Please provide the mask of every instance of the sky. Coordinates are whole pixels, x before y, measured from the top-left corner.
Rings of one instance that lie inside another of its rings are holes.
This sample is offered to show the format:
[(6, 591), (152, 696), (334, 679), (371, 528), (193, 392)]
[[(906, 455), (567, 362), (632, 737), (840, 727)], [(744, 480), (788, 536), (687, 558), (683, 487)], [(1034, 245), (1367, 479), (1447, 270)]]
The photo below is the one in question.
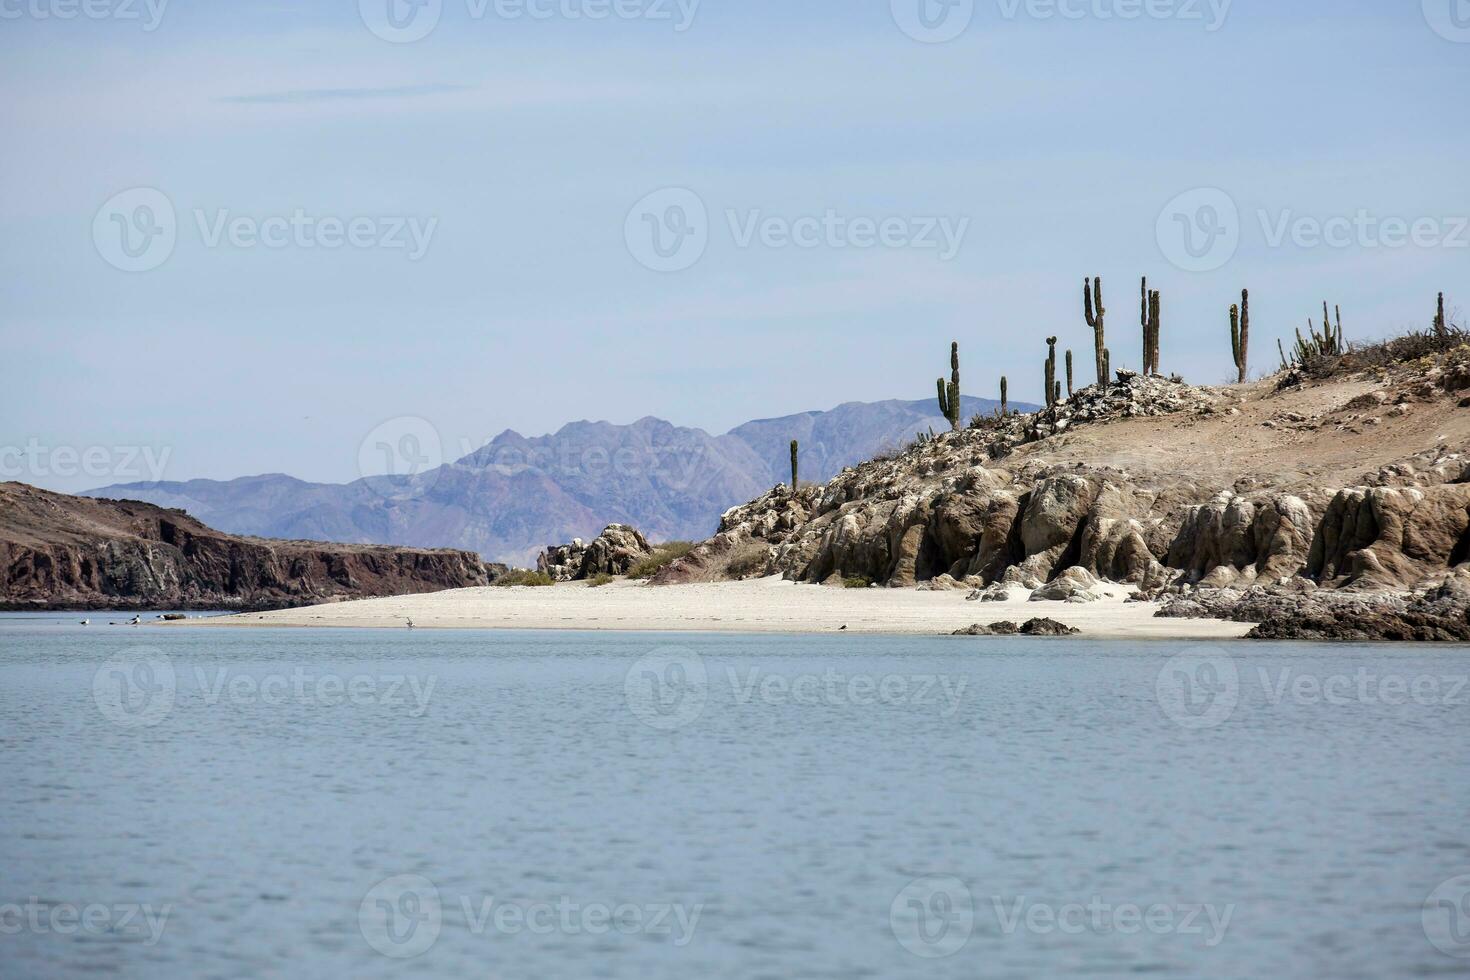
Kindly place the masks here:
[(1040, 401), (1047, 335), (1074, 351), (1088, 383), (1092, 338), (1080, 308), (1083, 277), (1103, 277), (1113, 366), (1140, 364), (1139, 277), (1162, 291), (1161, 367), (1203, 384), (1232, 377), (1228, 307), (1251, 289), (1253, 375), (1276, 366), (1275, 343), (1333, 302), (1351, 340), (1428, 324), (1441, 289), (1453, 310), (1470, 309), (1470, 0), (394, 0), (0, 0), (0, 350), (0, 476), (68, 492), (118, 482), (278, 473), (339, 482), (382, 469), (405, 447), (433, 460), (459, 458), (508, 427), (535, 436), (580, 418), (625, 423), (650, 415), (720, 433), (741, 422), (865, 400), (931, 397), (953, 339), (961, 342), (964, 393), (995, 398), (1004, 373), (1013, 398)]

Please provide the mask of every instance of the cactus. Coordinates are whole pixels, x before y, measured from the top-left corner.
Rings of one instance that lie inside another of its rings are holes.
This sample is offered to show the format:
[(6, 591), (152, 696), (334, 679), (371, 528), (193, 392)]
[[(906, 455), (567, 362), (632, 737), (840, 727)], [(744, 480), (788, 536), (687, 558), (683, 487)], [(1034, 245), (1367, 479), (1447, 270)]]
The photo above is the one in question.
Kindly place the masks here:
[(1104, 380), (1103, 385), (1106, 387), (1111, 384), (1112, 374), (1110, 359), (1110, 351), (1105, 348), (1102, 352), (1102, 360), (1103, 376)]
[(795, 493), (798, 489), (798, 464), (799, 444), (798, 440), (793, 439), (790, 444), (791, 484), (792, 492)]
[(1057, 337), (1047, 337), (1049, 351), (1044, 370), (1045, 378), (1044, 389), (1047, 408), (1055, 407), (1057, 386), (1056, 375), (1056, 349)]
[(1062, 381), (1058, 380), (1054, 382), (1054, 386), (1052, 400), (1052, 404), (1054, 408), (1061, 402)]
[(1278, 339), (1278, 347), (1281, 352), (1283, 367), (1305, 364), (1319, 357), (1341, 355), (1347, 351), (1341, 319), (1340, 307), (1336, 307), (1336, 324), (1335, 329), (1329, 314), (1328, 304), (1324, 301), (1324, 327), (1321, 333), (1317, 331), (1311, 319), (1308, 319), (1308, 337), (1304, 338), (1298, 328), (1296, 332), (1296, 342), (1289, 358)]
[(1069, 402), (1074, 396), (1073, 351), (1069, 349), (1065, 353), (1065, 363), (1067, 395)]
[(938, 402), (941, 414), (949, 421), (953, 430), (958, 431), (960, 427), (960, 416), (961, 412), (959, 347), (957, 342), (953, 342), (951, 357), (952, 373), (951, 380), (947, 386), (942, 377), (937, 380)]
[(1437, 335), (1443, 338), (1447, 333), (1444, 306), (1444, 295), (1441, 291), (1438, 295), (1437, 314), (1434, 321), (1434, 328)]
[(1093, 329), (1095, 354), (1098, 384), (1104, 386), (1108, 383), (1109, 374), (1106, 360), (1104, 312), (1101, 277), (1084, 280), (1084, 309), (1087, 325)]
[(1143, 333), (1143, 374), (1159, 374), (1160, 293), (1156, 290), (1152, 291), (1148, 290), (1147, 278), (1143, 277), (1141, 285), (1141, 298), (1140, 321)]
[(1249, 297), (1248, 290), (1242, 290), (1240, 306), (1232, 305), (1230, 312), (1231, 324), (1231, 341), (1234, 362), (1238, 371), (1238, 383), (1246, 383), (1248, 375), (1249, 312)]
[(1002, 418), (1008, 414), (1008, 380), (1006, 376), (1002, 376), (1000, 380), (1000, 411)]

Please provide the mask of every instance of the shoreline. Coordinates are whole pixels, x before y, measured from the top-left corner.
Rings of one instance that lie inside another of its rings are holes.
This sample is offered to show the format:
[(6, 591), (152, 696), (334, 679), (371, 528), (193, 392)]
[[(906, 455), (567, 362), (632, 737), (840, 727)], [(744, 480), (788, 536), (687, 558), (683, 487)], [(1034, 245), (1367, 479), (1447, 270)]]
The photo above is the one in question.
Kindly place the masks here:
[(1095, 603), (1030, 602), (1026, 590), (1015, 589), (1006, 602), (967, 601), (968, 590), (848, 589), (793, 583), (772, 578), (753, 581), (654, 586), (623, 580), (595, 588), (577, 582), (545, 587), (480, 587), (158, 623), (170, 627), (247, 628), (406, 628), (410, 619), (416, 629), (472, 629), (807, 635), (837, 633), (892, 636), (947, 635), (975, 624), (1050, 618), (1082, 631), (1072, 639), (1231, 640), (1243, 638), (1253, 625), (1215, 619), (1156, 619), (1157, 602), (1126, 602), (1126, 591), (1118, 587)]

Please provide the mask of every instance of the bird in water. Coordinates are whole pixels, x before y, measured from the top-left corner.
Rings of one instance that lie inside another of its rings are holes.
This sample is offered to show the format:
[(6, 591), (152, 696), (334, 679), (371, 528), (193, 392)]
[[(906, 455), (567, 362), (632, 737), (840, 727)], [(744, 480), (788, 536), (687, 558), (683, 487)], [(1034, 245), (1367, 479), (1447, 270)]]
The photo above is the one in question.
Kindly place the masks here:
[(136, 614), (133, 618), (130, 623), (130, 625), (141, 625), (141, 616)]
[(84, 619), (80, 621), (80, 625), (86, 626), (90, 624), (90, 619)]
[(414, 629), (414, 624), (411, 618), (406, 618), (407, 629)]

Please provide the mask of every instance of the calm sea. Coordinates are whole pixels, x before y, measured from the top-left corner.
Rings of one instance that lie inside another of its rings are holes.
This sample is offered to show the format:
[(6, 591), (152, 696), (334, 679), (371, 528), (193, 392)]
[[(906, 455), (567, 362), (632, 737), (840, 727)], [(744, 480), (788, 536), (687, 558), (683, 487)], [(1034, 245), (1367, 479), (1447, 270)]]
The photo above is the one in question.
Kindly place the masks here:
[(132, 628), (92, 615), (0, 616), (0, 977), (370, 976), (414, 973), (472, 977), (1020, 977), (1090, 975), (1373, 977), (1466, 974), (1470, 964), (1470, 654), (1465, 648), (1158, 644), (989, 639)]

